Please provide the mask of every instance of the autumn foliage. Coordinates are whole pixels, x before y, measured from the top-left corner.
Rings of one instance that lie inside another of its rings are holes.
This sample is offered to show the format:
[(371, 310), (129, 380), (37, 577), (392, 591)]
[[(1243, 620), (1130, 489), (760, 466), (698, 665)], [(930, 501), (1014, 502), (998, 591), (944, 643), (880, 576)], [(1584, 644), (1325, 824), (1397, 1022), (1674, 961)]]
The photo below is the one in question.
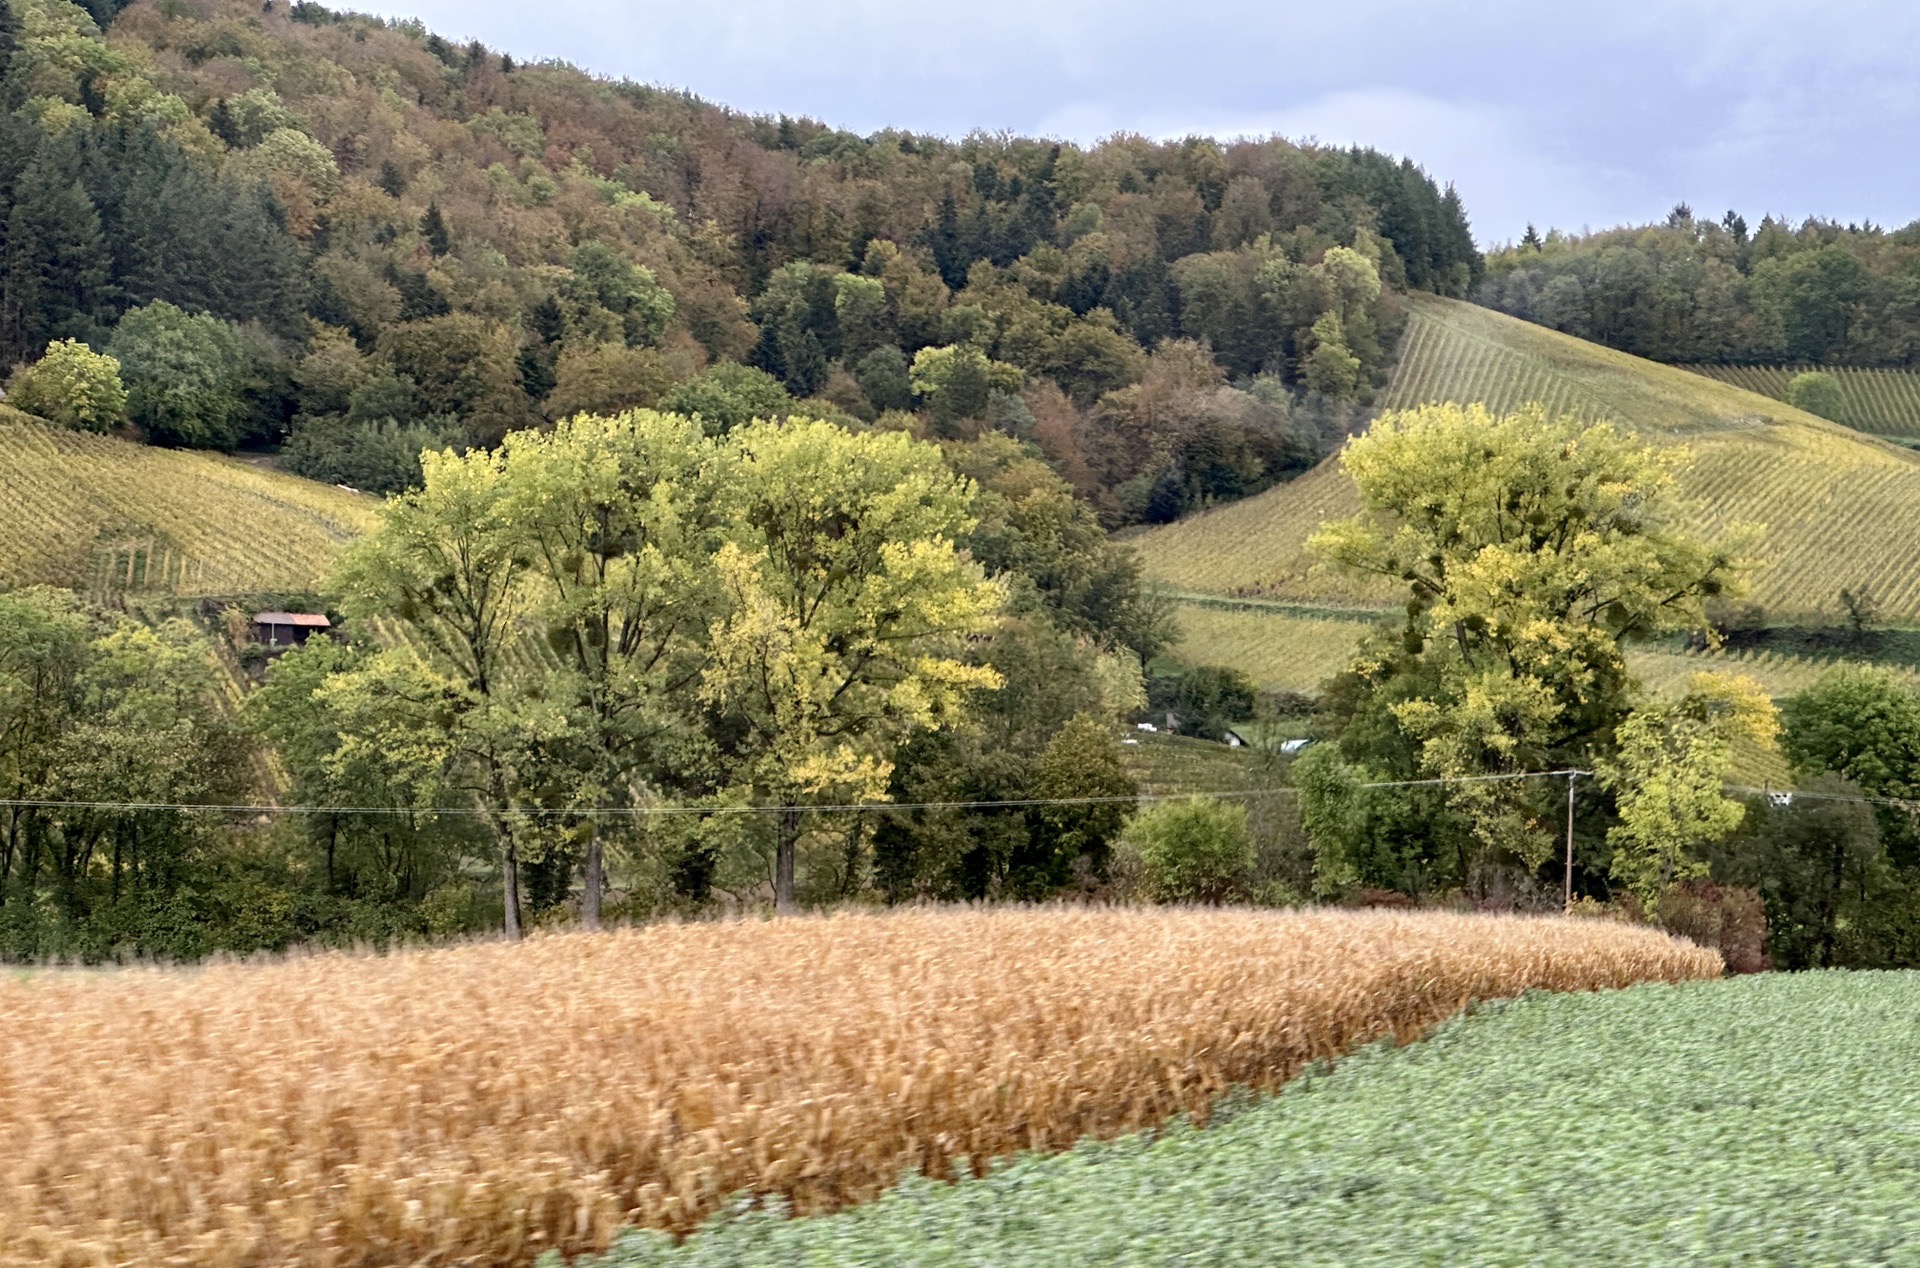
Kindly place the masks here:
[(1445, 913), (1033, 909), (942, 911), (650, 928), (368, 957), (338, 954), (256, 965), (26, 973), (0, 985), (0, 1119), (9, 1126), (0, 1165), (0, 1261), (6, 1264), (529, 1263), (541, 1250), (602, 1248), (629, 1221), (686, 1231), (740, 1192), (781, 1195), (802, 1213), (870, 1198), (910, 1168), (950, 1176), (960, 1163), (1153, 1126), (1183, 1112), (1204, 1116), (1213, 1097), (1233, 1086), (1273, 1087), (1312, 1062), (1386, 1035), (1405, 1040), (1477, 1001), (1535, 989), (1584, 990), (1718, 975), (1721, 957), (1640, 926)]

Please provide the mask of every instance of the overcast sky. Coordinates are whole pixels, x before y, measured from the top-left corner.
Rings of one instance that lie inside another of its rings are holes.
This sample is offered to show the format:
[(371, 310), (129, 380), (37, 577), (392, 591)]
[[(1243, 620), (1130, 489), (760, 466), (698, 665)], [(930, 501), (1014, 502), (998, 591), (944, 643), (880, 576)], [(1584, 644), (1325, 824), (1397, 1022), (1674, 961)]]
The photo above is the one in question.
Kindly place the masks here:
[(1821, 216), (1898, 226), (1920, 216), (1920, 5), (1907, 0), (1623, 0), (1583, 6), (1502, 0), (1185, 0), (967, 0), (966, 4), (873, 0), (646, 0), (381, 0), (376, 11), (420, 18), (448, 38), (476, 38), (525, 60), (553, 56), (598, 73), (676, 87), (743, 110), (807, 115), (863, 134), (888, 126), (957, 136), (981, 128), (1089, 141), (1122, 129), (1158, 136), (1272, 134), (1363, 144), (1408, 156), (1462, 192), (1482, 246), (1519, 236), (1528, 222), (1568, 229), (1661, 218), (1680, 199), (1702, 214)]

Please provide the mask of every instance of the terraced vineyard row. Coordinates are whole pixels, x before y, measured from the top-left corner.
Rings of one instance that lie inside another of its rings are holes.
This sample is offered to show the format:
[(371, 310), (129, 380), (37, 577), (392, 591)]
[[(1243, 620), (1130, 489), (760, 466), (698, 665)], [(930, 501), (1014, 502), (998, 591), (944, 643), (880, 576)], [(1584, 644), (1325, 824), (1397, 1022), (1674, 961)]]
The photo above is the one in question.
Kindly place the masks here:
[(1474, 341), (1463, 355), (1461, 344), (1450, 327), (1421, 310), (1414, 310), (1396, 374), (1378, 402), (1387, 410), (1405, 409), (1433, 401), (1480, 401), (1498, 413), (1536, 401), (1555, 414), (1593, 415), (1595, 405), (1577, 382), (1555, 370), (1549, 363), (1488, 341)]
[(1261, 687), (1310, 693), (1343, 668), (1369, 624), (1365, 619), (1322, 619), (1270, 614), (1251, 609), (1228, 610), (1186, 603), (1177, 611), (1181, 637), (1173, 653), (1188, 663), (1229, 666), (1245, 672)]
[[(1456, 301), (1416, 299), (1400, 364), (1380, 401), (1393, 409), (1431, 401), (1483, 401), (1500, 410), (1535, 398), (1564, 413), (1619, 420), (1658, 439), (1675, 437), (1693, 454), (1680, 480), (1689, 525), (1714, 537), (1744, 524), (1761, 527), (1753, 596), (1776, 622), (1798, 622), (1833, 616), (1841, 588), (1867, 589), (1893, 622), (1920, 624), (1920, 457), (1778, 402), (1678, 368), (1652, 363)], [(1354, 514), (1358, 500), (1336, 459), (1296, 482), (1134, 537), (1150, 576), (1181, 591), (1346, 606), (1381, 606), (1395, 601), (1394, 588), (1319, 570), (1304, 544), (1320, 523)]]
[(1791, 378), (1805, 370), (1819, 368), (1833, 375), (1838, 382), (1846, 417), (1840, 421), (1857, 430), (1883, 436), (1920, 438), (1920, 372), (1905, 369), (1795, 366), (1729, 366), (1701, 365), (1688, 368), (1703, 376), (1784, 401)]
[(226, 457), (131, 444), (122, 440), (54, 429), (13, 411), (0, 410), (0, 517), (0, 584), (59, 584), (87, 590), (99, 599), (126, 593), (210, 594), (314, 587), (324, 575), (343, 544), (372, 525), (375, 501)]

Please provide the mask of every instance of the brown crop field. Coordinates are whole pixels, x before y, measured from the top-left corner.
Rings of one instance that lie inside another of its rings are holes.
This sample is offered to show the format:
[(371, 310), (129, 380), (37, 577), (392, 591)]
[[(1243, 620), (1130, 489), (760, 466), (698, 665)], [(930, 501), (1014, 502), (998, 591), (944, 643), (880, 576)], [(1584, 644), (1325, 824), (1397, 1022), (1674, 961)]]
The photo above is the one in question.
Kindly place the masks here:
[(599, 1249), (627, 1222), (687, 1230), (739, 1191), (784, 1195), (802, 1213), (870, 1198), (911, 1168), (945, 1175), (950, 1160), (1056, 1148), (1203, 1112), (1228, 1087), (1273, 1087), (1310, 1063), (1387, 1035), (1406, 1040), (1476, 1001), (1534, 990), (1585, 990), (1717, 976), (1719, 956), (1645, 928), (1598, 922), (1439, 913), (1034, 909), (950, 910), (650, 928), (374, 956), (330, 955), (265, 964), (20, 973), (0, 984), (0, 1261), (10, 1265), (527, 1263), (544, 1249)]

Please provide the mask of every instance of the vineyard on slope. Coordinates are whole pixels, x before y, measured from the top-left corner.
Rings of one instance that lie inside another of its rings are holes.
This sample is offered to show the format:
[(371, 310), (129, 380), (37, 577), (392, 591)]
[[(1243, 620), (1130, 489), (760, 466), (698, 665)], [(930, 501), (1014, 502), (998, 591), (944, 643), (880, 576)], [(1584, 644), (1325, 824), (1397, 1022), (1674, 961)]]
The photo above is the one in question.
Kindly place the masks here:
[(345, 542), (372, 526), (377, 500), (217, 455), (134, 444), (115, 438), (56, 429), (0, 406), (0, 534), (0, 585), (54, 584), (82, 590), (101, 601), (138, 593), (186, 596), (314, 588)]
[[(1870, 591), (1890, 622), (1920, 622), (1920, 457), (1748, 391), (1671, 366), (1660, 365), (1457, 301), (1423, 298), (1415, 302), (1399, 364), (1379, 403), (1390, 410), (1433, 401), (1483, 402), (1500, 411), (1534, 399), (1579, 417), (1616, 419), (1655, 439), (1685, 442), (1694, 454), (1680, 481), (1691, 526), (1712, 537), (1742, 523), (1763, 525), (1753, 597), (1779, 620), (1831, 616), (1843, 586)], [(1337, 605), (1385, 607), (1397, 596), (1394, 589), (1316, 569), (1304, 543), (1320, 524), (1355, 512), (1355, 492), (1334, 459), (1286, 486), (1134, 537), (1151, 578), (1185, 591)]]
[(1920, 438), (1920, 373), (1906, 369), (1850, 367), (1698, 365), (1688, 367), (1698, 374), (1779, 400), (1786, 400), (1790, 379), (1805, 370), (1820, 369), (1837, 380), (1844, 412), (1844, 424), (1858, 431), (1890, 437)]
[[(1225, 666), (1243, 671), (1261, 688), (1312, 693), (1345, 665), (1372, 621), (1386, 615), (1357, 610), (1349, 618), (1296, 616), (1285, 611), (1184, 602), (1176, 609), (1180, 636), (1172, 654), (1188, 663)], [(1840, 654), (1808, 654), (1765, 647), (1691, 651), (1665, 644), (1632, 648), (1627, 659), (1633, 674), (1651, 691), (1679, 688), (1692, 673), (1704, 671), (1744, 674), (1752, 677), (1775, 698), (1803, 691), (1836, 667), (1862, 663), (1866, 658)], [(1894, 671), (1920, 685), (1920, 673), (1905, 665), (1894, 665)]]

